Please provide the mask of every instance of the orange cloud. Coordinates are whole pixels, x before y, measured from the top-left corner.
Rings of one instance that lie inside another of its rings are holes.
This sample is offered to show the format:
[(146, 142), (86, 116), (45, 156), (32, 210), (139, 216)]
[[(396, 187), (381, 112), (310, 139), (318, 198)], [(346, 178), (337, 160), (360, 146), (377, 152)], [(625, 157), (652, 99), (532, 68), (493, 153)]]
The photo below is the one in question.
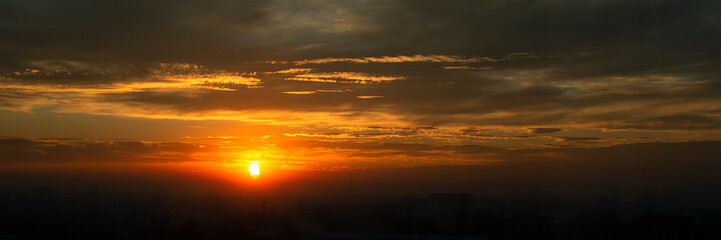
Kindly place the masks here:
[(306, 95), (316, 93), (316, 91), (287, 91), (282, 93), (288, 94), (301, 95)]
[(267, 72), (267, 73), (276, 74), (291, 74), (308, 72), (313, 71), (313, 68), (292, 68), (284, 70), (283, 70), (271, 72)]
[(325, 58), (303, 60), (292, 62), (297, 65), (334, 63), (337, 62), (364, 63), (396, 63), (419, 62), (450, 63), (467, 63), (490, 62), (498, 62), (512, 59), (531, 58), (535, 58), (537, 57), (525, 52), (513, 53), (497, 58), (487, 57), (466, 57), (455, 55), (419, 55), (407, 56), (403, 55), (395, 56), (368, 57), (354, 58)]
[(471, 63), (487, 61), (496, 61), (490, 58), (469, 58), (452, 55), (422, 55), (404, 56), (399, 56), (366, 57), (360, 58), (332, 58), (312, 59), (297, 61), (293, 63), (297, 65), (314, 64), (321, 64), (337, 62), (367, 63), (392, 63), (415, 62), (441, 62), (464, 63)]
[(361, 84), (376, 83), (380, 82), (402, 80), (406, 78), (402, 76), (378, 76), (365, 73), (355, 72), (333, 72), (329, 73), (312, 73), (295, 75), (294, 77), (290, 78), (286, 78), (286, 80), (303, 81), (326, 82), (336, 83), (340, 82), (347, 83), (356, 83)]

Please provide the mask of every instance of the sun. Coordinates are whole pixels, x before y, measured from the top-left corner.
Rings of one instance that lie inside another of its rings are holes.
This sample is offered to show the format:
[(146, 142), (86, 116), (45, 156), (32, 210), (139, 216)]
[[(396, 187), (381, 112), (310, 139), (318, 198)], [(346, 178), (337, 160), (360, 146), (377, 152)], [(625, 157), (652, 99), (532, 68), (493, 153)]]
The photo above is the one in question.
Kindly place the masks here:
[(257, 161), (250, 161), (250, 164), (248, 169), (251, 176), (254, 177), (258, 177), (260, 173), (259, 162)]

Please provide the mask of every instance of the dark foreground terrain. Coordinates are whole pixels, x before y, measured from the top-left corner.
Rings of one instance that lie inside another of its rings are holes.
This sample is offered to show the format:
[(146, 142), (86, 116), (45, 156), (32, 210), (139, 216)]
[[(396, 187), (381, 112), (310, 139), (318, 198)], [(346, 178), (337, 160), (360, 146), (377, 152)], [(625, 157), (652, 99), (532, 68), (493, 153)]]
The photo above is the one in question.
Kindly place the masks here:
[(721, 239), (721, 212), (718, 203), (677, 201), (672, 198), (650, 196), (634, 200), (618, 200), (611, 196), (600, 196), (593, 199), (569, 200), (537, 195), (513, 195), (502, 198), (493, 198), (461, 193), (432, 193), (425, 196), (405, 196), (345, 194), (316, 194), (305, 196), (270, 197), (215, 193), (191, 194), (162, 194), (105, 192), (101, 190), (63, 191), (44, 186), (37, 186), (23, 190), (5, 190), (0, 193), (0, 239)]

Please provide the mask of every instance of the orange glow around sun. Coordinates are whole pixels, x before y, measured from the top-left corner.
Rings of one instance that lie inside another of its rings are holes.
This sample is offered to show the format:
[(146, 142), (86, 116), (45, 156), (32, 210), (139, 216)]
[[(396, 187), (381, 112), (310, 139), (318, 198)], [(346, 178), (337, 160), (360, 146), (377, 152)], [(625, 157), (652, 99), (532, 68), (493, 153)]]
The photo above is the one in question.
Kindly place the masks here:
[(259, 162), (257, 161), (250, 161), (250, 164), (248, 169), (251, 176), (255, 178), (256, 177), (258, 177), (260, 173)]

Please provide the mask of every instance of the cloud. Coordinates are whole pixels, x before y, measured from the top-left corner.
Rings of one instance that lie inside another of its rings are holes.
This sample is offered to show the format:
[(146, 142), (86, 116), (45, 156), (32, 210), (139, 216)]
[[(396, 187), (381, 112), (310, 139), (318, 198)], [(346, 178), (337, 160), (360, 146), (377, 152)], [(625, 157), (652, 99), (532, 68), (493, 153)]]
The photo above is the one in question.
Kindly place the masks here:
[(680, 114), (678, 115), (673, 115), (657, 117), (646, 118), (636, 121), (632, 121), (603, 125), (601, 126), (611, 129), (629, 129), (652, 130), (668, 129), (675, 130), (698, 130), (702, 129), (709, 130), (713, 130), (721, 128), (721, 120), (717, 117), (686, 114)]
[(601, 138), (597, 137), (584, 137), (566, 136), (561, 136), (563, 137), (558, 137), (556, 138), (562, 141), (566, 141), (583, 142), (592, 142), (601, 140)]
[(295, 75), (294, 77), (285, 78), (285, 80), (302, 81), (320, 82), (339, 83), (353, 83), (364, 84), (391, 81), (402, 80), (406, 78), (402, 76), (375, 76), (370, 74), (357, 72), (333, 72), (331, 73), (308, 73)]
[(468, 58), (459, 56), (435, 55), (415, 55), (411, 56), (390, 56), (374, 57), (352, 58), (335, 58), (313, 59), (294, 61), (294, 64), (298, 65), (313, 64), (320, 64), (341, 62), (360, 63), (397, 63), (420, 62), (449, 63), (475, 63), (488, 61), (491, 62), (496, 62), (496, 59), (486, 57), (480, 58)]
[(553, 133), (562, 131), (562, 129), (558, 128), (529, 128), (528, 131), (530, 133), (538, 134)]
[[(3, 0), (0, 5), (0, 123), (0, 132), (22, 136), (47, 136), (59, 138), (0, 138), (0, 164), (75, 162), (195, 162), (225, 164), (262, 152), (269, 164), (296, 169), (424, 168), (429, 166), (462, 165), (444, 176), (478, 184), (478, 189), (519, 187), (556, 192), (606, 188), (604, 192), (642, 192), (652, 188), (703, 189), (703, 195), (717, 188), (721, 131), (721, 2), (700, 0), (660, 0), (596, 1), (550, 0), (526, 1), (488, 0), (433, 1), (429, 0), (347, 1), (318, 0), (258, 1), (170, 1), (166, 0), (50, 1)], [(97, 140), (122, 131), (132, 132), (132, 140)], [(164, 139), (173, 137), (181, 139), (149, 142), (142, 139)], [(65, 126), (76, 126), (83, 131), (65, 130)], [(431, 168), (437, 174), (445, 174), (442, 168)]]
[(287, 91), (282, 93), (290, 94), (303, 95), (316, 93), (316, 91)]
[[(62, 1), (48, 2), (6, 1), (0, 3), (0, 29), (4, 36), (0, 41), (0, 108), (31, 113), (38, 108), (51, 108), (53, 113), (77, 113), (153, 119), (230, 120), (277, 125), (351, 127), (385, 124), (403, 127), (431, 125), (476, 141), (513, 139), (529, 141), (555, 140), (534, 135), (558, 132), (555, 128), (574, 131), (631, 130), (657, 133), (670, 142), (682, 139), (718, 139), (720, 59), (719, 3), (711, 1), (498, 1), (461, 1), (449, 4), (432, 1), (288, 1), (271, 9), (266, 1), (210, 1), (206, 3), (123, 1), (84, 2)], [(512, 128), (524, 133), (494, 132), (459, 132), (451, 129), (481, 129)], [(568, 132), (572, 136), (598, 137), (607, 140), (605, 136)], [(357, 96), (384, 96), (369, 101)]]
[(42, 144), (41, 143), (41, 142), (34, 141), (29, 139), (13, 138), (0, 138), (0, 145), (4, 148), (25, 148), (34, 147)]
[(445, 135), (439, 131), (439, 129), (431, 126), (409, 127), (390, 127), (371, 126), (367, 127), (344, 127), (332, 128), (333, 132), (316, 132), (323, 130), (304, 131), (300, 133), (285, 133), (284, 136), (295, 137), (307, 137), (317, 139), (344, 139), (348, 140), (369, 139), (395, 139), (412, 137), (417, 139), (420, 138), (432, 138)]
[(160, 63), (141, 69), (130, 66), (106, 65), (102, 64), (98, 65), (81, 62), (53, 61), (44, 61), (37, 64), (38, 69), (28, 69), (22, 72), (10, 73), (0, 77), (0, 106), (6, 109), (27, 111), (41, 105), (57, 104), (66, 107), (76, 107), (77, 103), (92, 104), (97, 104), (104, 94), (122, 94), (136, 92), (155, 92), (159, 91), (192, 93), (204, 90), (217, 91), (237, 91), (238, 89), (262, 87), (262, 81), (251, 74), (207, 69), (201, 66), (193, 64), (169, 63)]
[(43, 91), (52, 91), (53, 87), (59, 91), (73, 91), (73, 89), (84, 89), (88, 91), (95, 89), (100, 91), (117, 92), (132, 90), (140, 90), (156, 88), (203, 88), (225, 90), (230, 90), (226, 87), (242, 85), (247, 86), (256, 86), (262, 83), (260, 79), (252, 77), (253, 73), (237, 72), (231, 72), (220, 70), (212, 70), (196, 64), (180, 63), (160, 63), (149, 65), (145, 67), (98, 64), (60, 60), (42, 61), (31, 64), (33, 68), (19, 72), (7, 73), (0, 84), (7, 88), (47, 89)]
[(356, 96), (356, 98), (363, 99), (372, 99), (379, 98), (383, 98), (383, 96)]
[(143, 163), (174, 163), (193, 162), (205, 164), (231, 164), (240, 157), (261, 154), (265, 159), (263, 164), (298, 170), (321, 170), (325, 171), (374, 168), (419, 169), (436, 166), (462, 166), (466, 171), (451, 170), (434, 172), (446, 172), (453, 175), (468, 174), (464, 179), (482, 185), (492, 182), (507, 183), (516, 187), (533, 183), (534, 189), (545, 186), (552, 190), (566, 189), (579, 194), (578, 185), (589, 191), (627, 191), (632, 194), (647, 190), (650, 184), (657, 190), (661, 185), (666, 192), (688, 190), (688, 186), (704, 190), (713, 188), (718, 177), (717, 170), (721, 165), (716, 160), (721, 150), (721, 141), (697, 141), (674, 143), (662, 143), (658, 142), (616, 145), (608, 147), (583, 147), (567, 146), (527, 149), (494, 147), (476, 144), (455, 145), (415, 143), (387, 143), (360, 141), (328, 141), (287, 139), (273, 143), (272, 147), (262, 147), (255, 149), (232, 149), (232, 153), (221, 144), (241, 140), (223, 137), (213, 144), (198, 144), (171, 142), (105, 141), (51, 140), (20, 138), (0, 138), (0, 165), (17, 164), (37, 164), (110, 162), (130, 164)]
[(287, 91), (282, 93), (288, 94), (305, 95), (319, 93), (338, 93), (351, 92), (354, 90), (348, 89), (318, 89), (320, 90), (302, 91)]
[[(498, 57), (466, 57), (455, 55), (429, 55), (395, 56), (366, 57), (356, 58), (333, 58), (311, 59), (292, 61), (296, 65), (316, 64), (339, 63), (425, 63), (471, 63), (492, 62), (494, 63), (508, 60), (530, 58), (539, 58), (526, 52), (522, 52), (520, 53), (513, 53)], [(467, 69), (480, 70), (491, 69), (491, 67), (480, 67), (458, 66), (448, 66), (443, 69)]]
[(7, 53), (5, 61), (21, 61), (36, 58), (40, 56), (47, 57), (69, 56), (72, 60), (81, 59), (105, 62), (112, 61), (180, 61), (207, 56), (226, 58), (230, 55), (249, 54), (227, 36), (242, 36), (264, 20), (267, 15), (264, 1), (209, 1), (203, 4), (188, 2), (179, 3), (170, 1), (117, 1), (89, 2), (67, 1), (56, 1), (29, 2), (23, 1), (4, 1), (0, 7), (0, 13), (4, 35), (1, 51)]
[(486, 70), (493, 69), (493, 67), (479, 67), (461, 66), (445, 66), (444, 69), (451, 70)]
[(309, 68), (289, 68), (289, 69), (270, 72), (268, 73), (279, 74), (289, 74), (304, 73), (313, 71), (315, 69)]
[(197, 153), (206, 152), (212, 153), (218, 150), (217, 146), (174, 142), (152, 142), (130, 141), (101, 141), (70, 143), (64, 141), (35, 139), (13, 138), (0, 138), (0, 155), (3, 159), (0, 164), (15, 163), (52, 163), (75, 162), (176, 162), (199, 161), (214, 161), (201, 155), (193, 155)]

